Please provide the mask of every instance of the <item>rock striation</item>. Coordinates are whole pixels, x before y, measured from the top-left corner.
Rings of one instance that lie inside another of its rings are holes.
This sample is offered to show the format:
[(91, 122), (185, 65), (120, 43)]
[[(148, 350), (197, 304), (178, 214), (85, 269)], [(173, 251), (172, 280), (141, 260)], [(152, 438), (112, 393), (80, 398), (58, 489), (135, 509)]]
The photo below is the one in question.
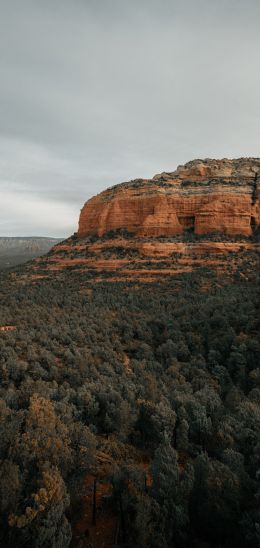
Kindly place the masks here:
[(124, 229), (134, 235), (141, 237), (173, 236), (189, 230), (197, 234), (206, 234), (214, 232), (220, 232), (227, 235), (236, 235), (251, 236), (260, 224), (260, 158), (241, 158), (233, 160), (226, 159), (220, 160), (195, 160), (178, 167), (176, 171), (157, 175), (151, 179), (139, 179), (117, 185), (112, 187), (92, 198), (84, 205), (80, 215), (78, 233), (79, 238), (94, 234), (101, 236), (109, 232)]
[(140, 179), (117, 185), (90, 199), (81, 210), (78, 232), (63, 242), (59, 243), (45, 256), (36, 260), (28, 267), (32, 280), (41, 277), (52, 276), (55, 271), (58, 276), (65, 272), (74, 272), (87, 282), (122, 282), (145, 283), (182, 276), (198, 270), (211, 279), (212, 273), (223, 280), (232, 276), (248, 276), (259, 269), (260, 179), (260, 158), (243, 158), (235, 160), (195, 160), (177, 168), (176, 172), (160, 174), (149, 180)]

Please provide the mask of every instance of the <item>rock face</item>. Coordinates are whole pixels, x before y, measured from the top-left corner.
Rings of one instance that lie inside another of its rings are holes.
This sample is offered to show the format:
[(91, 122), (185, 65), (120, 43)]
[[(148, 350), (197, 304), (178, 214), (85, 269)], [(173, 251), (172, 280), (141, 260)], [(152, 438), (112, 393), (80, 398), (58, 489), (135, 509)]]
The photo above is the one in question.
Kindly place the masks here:
[(173, 173), (163, 173), (150, 180), (136, 180), (115, 186), (90, 199), (81, 210), (78, 233), (55, 246), (47, 255), (35, 260), (33, 266), (28, 267), (32, 282), (38, 278), (72, 272), (84, 279), (85, 283), (114, 282), (140, 283), (155, 282), (185, 276), (197, 271), (210, 279), (215, 276), (224, 280), (233, 276), (248, 276), (259, 270), (260, 178), (260, 159), (250, 158), (236, 160), (196, 160), (181, 166)]
[(130, 182), (117, 185), (103, 192), (89, 200), (81, 210), (78, 233), (79, 238), (94, 234), (100, 236), (112, 231), (124, 229), (138, 237), (146, 237), (173, 236), (188, 231), (197, 234), (206, 234), (217, 232), (232, 236), (236, 235), (251, 236), (260, 224), (260, 158), (242, 158), (234, 160), (225, 159), (221, 160), (195, 160), (177, 168), (175, 172), (156, 175), (153, 179), (147, 180), (138, 179)]

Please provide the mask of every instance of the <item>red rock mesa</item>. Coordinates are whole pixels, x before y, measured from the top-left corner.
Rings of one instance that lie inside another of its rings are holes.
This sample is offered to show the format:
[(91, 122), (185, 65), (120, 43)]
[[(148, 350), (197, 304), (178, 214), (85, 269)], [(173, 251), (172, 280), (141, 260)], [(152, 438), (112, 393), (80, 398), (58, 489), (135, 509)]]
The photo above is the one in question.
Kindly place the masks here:
[(188, 229), (193, 230), (197, 234), (205, 234), (213, 232), (220, 232), (230, 235), (239, 235), (249, 236), (255, 231), (260, 222), (260, 159), (254, 158), (243, 158), (235, 160), (195, 160), (177, 168), (175, 172), (157, 175), (149, 180), (138, 179), (130, 182), (117, 185), (103, 192), (86, 202), (80, 214), (78, 236), (82, 237), (92, 234), (101, 236), (110, 231), (125, 229), (138, 236), (156, 237), (161, 236), (172, 236), (183, 232)]

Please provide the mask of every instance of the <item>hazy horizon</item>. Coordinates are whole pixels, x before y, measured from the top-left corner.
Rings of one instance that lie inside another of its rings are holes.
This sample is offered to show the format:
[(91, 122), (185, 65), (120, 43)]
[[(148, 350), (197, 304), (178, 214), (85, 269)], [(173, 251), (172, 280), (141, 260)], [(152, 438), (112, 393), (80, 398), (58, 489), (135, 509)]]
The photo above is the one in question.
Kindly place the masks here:
[(196, 158), (231, 158), (259, 156), (260, 131), (259, 62), (260, 40), (259, 29), (260, 3), (256, 0), (180, 0), (106, 1), (82, 0), (63, 0), (41, 2), (33, 0), (0, 0), (1, 16), (0, 20), (1, 70), (0, 103), (1, 120), (0, 141), (0, 236), (66, 237), (77, 230), (79, 212), (86, 200), (111, 185), (139, 177), (148, 178), (162, 171), (173, 171), (179, 165)]
[(61, 238), (62, 237), (51, 236), (28, 235), (25, 235), (21, 234), (21, 235), (16, 236), (0, 235), (0, 240), (7, 239), (45, 239), (47, 240), (56, 239), (60, 240)]

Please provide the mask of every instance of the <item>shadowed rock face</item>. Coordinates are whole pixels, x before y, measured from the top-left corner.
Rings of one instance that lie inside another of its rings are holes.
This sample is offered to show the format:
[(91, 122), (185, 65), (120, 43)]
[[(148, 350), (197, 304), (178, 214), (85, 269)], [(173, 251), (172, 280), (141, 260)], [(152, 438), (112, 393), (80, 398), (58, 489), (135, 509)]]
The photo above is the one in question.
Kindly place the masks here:
[(206, 234), (214, 232), (220, 232), (232, 236), (240, 234), (244, 236), (250, 236), (257, 228), (260, 223), (260, 158), (242, 158), (235, 160), (195, 160), (177, 168), (175, 172), (156, 175), (153, 179), (145, 180), (140, 179), (117, 185), (103, 192), (89, 200), (81, 210), (78, 233), (79, 238), (94, 234), (102, 236), (108, 232), (120, 229), (125, 229), (136, 236), (143, 237), (174, 236), (188, 230), (192, 231), (196, 234)]

